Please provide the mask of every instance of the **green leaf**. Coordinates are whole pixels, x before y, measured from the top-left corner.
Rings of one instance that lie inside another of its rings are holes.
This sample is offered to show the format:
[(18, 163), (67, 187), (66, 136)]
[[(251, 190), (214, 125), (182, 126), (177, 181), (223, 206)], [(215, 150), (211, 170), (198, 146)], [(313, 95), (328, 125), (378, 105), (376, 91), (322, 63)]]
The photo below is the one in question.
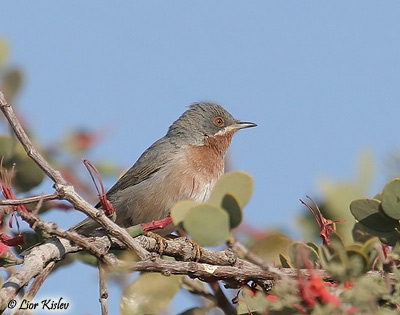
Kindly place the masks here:
[(183, 278), (182, 276), (171, 276), (167, 277), (157, 273), (143, 273), (132, 283), (125, 288), (121, 299), (120, 308), (120, 315), (141, 314), (158, 314), (165, 310), (168, 305), (179, 289)]
[(319, 247), (316, 243), (312, 242), (306, 242), (306, 245), (314, 249), (316, 253), (317, 252), (318, 254)]
[(3, 64), (6, 59), (8, 55), (8, 46), (4, 39), (0, 38), (0, 67)]
[(186, 214), (184, 218), (183, 225), (185, 231), (190, 234), (195, 242), (202, 246), (218, 246), (225, 242), (230, 238), (229, 217), (225, 210), (206, 204), (201, 204), (190, 209)]
[(380, 246), (381, 244), (381, 243), (377, 237), (372, 237), (363, 244), (362, 245), (362, 251), (366, 254), (372, 251), (376, 246)]
[(337, 255), (339, 258), (341, 262), (345, 262), (347, 258), (346, 254), (346, 250), (343, 239), (340, 234), (335, 231), (331, 231), (330, 234), (330, 239), (329, 248), (331, 251), (332, 255)]
[(197, 308), (192, 308), (187, 310), (182, 313), (179, 314), (181, 315), (205, 315), (211, 310), (208, 308), (203, 307), (205, 308), (195, 307)]
[(8, 102), (12, 102), (13, 99), (20, 89), (22, 85), (23, 77), (22, 71), (18, 69), (14, 69), (7, 72), (3, 80), (2, 87), (3, 92)]
[[(289, 247), (289, 255), (291, 263), (295, 268), (308, 268), (313, 267), (315, 263), (319, 261), (319, 256), (317, 252), (312, 247), (308, 246), (304, 243), (298, 242), (293, 242)], [(312, 265), (307, 265), (309, 263)]]
[(223, 175), (216, 184), (213, 189), (210, 197), (208, 202), (216, 206), (220, 207), (225, 195), (228, 194), (232, 195), (238, 202), (240, 209), (244, 207), (250, 199), (253, 191), (254, 184), (251, 175), (245, 172), (241, 171), (232, 171)]
[(323, 268), (326, 270), (329, 264), (330, 259), (331, 261), (332, 256), (329, 250), (326, 246), (320, 246), (318, 249), (318, 253), (320, 260), (320, 262)]
[(380, 241), (377, 237), (371, 237), (371, 238), (366, 241), (366, 242), (362, 244), (361, 251), (361, 252), (369, 258), (368, 260), (369, 266), (371, 266), (378, 255), (378, 252), (376, 248), (377, 247), (382, 245)]
[(382, 232), (389, 232), (399, 225), (398, 224), (397, 221), (389, 218), (382, 213), (381, 202), (376, 199), (362, 199), (354, 200), (350, 205), (350, 210), (354, 217), (362, 224), (374, 230)]
[(250, 293), (249, 289), (244, 289), (239, 300), (237, 311), (237, 314), (249, 314), (249, 313), (253, 314), (256, 312), (264, 313), (267, 308), (271, 303), (271, 302), (267, 300), (265, 293), (257, 291), (255, 295)]
[(15, 145), (15, 141), (9, 137), (7, 136), (2, 136), (4, 135), (0, 136), (0, 160), (3, 156), (5, 160), (7, 160), (11, 158), (14, 152)]
[(374, 199), (378, 199), (376, 200), (382, 201), (382, 192), (380, 192), (376, 194), (373, 198)]
[(349, 274), (352, 276), (358, 277), (367, 272), (369, 263), (368, 262), (368, 256), (366, 256), (363, 252), (355, 250), (347, 250), (348, 262), (348, 266)]
[(12, 168), (15, 164), (15, 171), (14, 175), (12, 179), (12, 185), (20, 192), (26, 192), (39, 185), (43, 180), (45, 176), (44, 172), (40, 168), (32, 159), (28, 157), (26, 153), (21, 144), (16, 143), (7, 137), (0, 137), (0, 160), (3, 155), (4, 157), (3, 166), (6, 168)]
[(45, 176), (44, 172), (43, 172), (33, 160), (26, 156), (20, 159), (15, 159), (16, 167), (16, 171), (12, 181), (13, 185), (17, 190), (21, 192), (25, 192), (29, 191), (40, 184), (43, 180)]
[(177, 226), (181, 224), (183, 222), (186, 215), (190, 209), (200, 204), (201, 203), (189, 200), (184, 200), (177, 202), (171, 209), (171, 216), (173, 223)]
[(390, 246), (395, 246), (396, 242), (400, 240), (400, 233), (395, 229), (390, 232), (383, 232), (377, 231), (365, 226), (359, 222), (354, 225), (353, 231), (353, 235), (354, 239), (360, 239), (360, 235), (367, 233), (371, 235), (377, 236), (382, 242), (382, 243), (386, 244)]
[(238, 202), (235, 197), (230, 194), (226, 194), (223, 198), (221, 205), (223, 209), (227, 211), (230, 219), (230, 228), (232, 229), (236, 227), (241, 223), (243, 215), (242, 210), (242, 208), (240, 207)]
[(400, 220), (400, 178), (395, 178), (388, 182), (385, 186), (382, 192), (382, 207), (385, 214), (394, 219)]
[(293, 267), (290, 263), (288, 258), (282, 254), (279, 254), (279, 257), (282, 268), (293, 268)]
[(261, 240), (257, 240), (256, 242), (249, 246), (249, 250), (266, 261), (273, 264), (278, 265), (280, 264), (280, 259), (279, 255), (281, 254), (287, 257), (288, 255), (288, 251), (289, 245), (293, 243), (293, 240), (285, 236), (280, 234), (275, 233), (273, 234), (269, 234)]

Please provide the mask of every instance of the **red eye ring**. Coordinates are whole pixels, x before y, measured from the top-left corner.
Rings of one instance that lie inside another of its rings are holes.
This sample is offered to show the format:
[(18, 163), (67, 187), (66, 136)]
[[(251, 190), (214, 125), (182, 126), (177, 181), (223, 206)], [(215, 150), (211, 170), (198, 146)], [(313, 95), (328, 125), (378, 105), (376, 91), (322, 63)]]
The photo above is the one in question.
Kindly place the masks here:
[(218, 127), (223, 127), (225, 124), (224, 118), (220, 116), (218, 116), (214, 118), (213, 121), (214, 125)]

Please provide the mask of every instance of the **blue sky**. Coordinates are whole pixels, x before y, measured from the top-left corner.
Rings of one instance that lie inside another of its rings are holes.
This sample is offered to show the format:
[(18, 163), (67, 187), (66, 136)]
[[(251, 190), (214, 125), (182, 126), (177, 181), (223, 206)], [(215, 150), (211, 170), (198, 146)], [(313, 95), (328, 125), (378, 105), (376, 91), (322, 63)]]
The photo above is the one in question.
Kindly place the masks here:
[[(16, 102), (42, 143), (51, 143), (68, 131), (83, 126), (94, 129), (111, 125), (107, 138), (90, 154), (89, 158), (107, 158), (117, 161), (123, 167), (129, 167), (150, 144), (165, 134), (169, 125), (194, 101), (208, 100), (220, 103), (239, 119), (256, 122), (258, 127), (239, 132), (235, 137), (230, 151), (234, 168), (251, 172), (255, 181), (255, 194), (245, 210), (245, 220), (259, 227), (282, 227), (295, 236), (295, 217), (303, 209), (297, 200), (308, 194), (318, 198), (320, 192), (318, 181), (322, 176), (340, 180), (354, 177), (359, 154), (366, 149), (375, 155), (376, 173), (372, 194), (382, 187), (386, 180), (385, 161), (391, 152), (399, 151), (400, 83), (400, 6), (399, 2), (348, 1), (344, 2), (223, 1), (215, 2), (164, 1), (122, 2), (114, 3), (88, 1), (81, 3), (40, 1), (31, 6), (21, 2), (3, 3), (0, 23), (0, 35), (7, 40), (11, 48), (10, 65), (22, 66), (26, 77), (23, 90)], [(93, 268), (77, 264), (56, 272), (41, 289), (39, 297), (54, 296), (68, 298), (80, 314), (99, 313), (97, 274)], [(83, 216), (76, 214), (55, 213), (49, 217), (63, 227), (69, 227)], [(117, 288), (110, 287), (110, 303), (113, 313), (117, 313), (120, 295)], [(173, 313), (184, 309), (183, 296), (174, 303)]]

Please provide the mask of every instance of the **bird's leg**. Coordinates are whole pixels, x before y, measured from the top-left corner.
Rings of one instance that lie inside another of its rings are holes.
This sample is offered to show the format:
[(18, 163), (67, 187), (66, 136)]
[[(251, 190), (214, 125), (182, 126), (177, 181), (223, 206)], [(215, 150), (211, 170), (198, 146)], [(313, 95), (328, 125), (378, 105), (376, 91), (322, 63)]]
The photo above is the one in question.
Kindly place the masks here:
[(159, 235), (150, 231), (154, 230), (163, 229), (167, 226), (172, 223), (172, 219), (169, 214), (166, 218), (160, 220), (148, 222), (149, 223), (142, 223), (141, 226), (146, 236), (148, 236), (156, 240), (158, 247), (159, 253), (161, 256), (164, 250), (164, 249), (167, 244), (165, 239)]
[(168, 216), (166, 218), (159, 220), (149, 222), (145, 223), (142, 223), (141, 226), (144, 231), (147, 232), (158, 229), (163, 229), (167, 226), (172, 223), (172, 219), (169, 213)]

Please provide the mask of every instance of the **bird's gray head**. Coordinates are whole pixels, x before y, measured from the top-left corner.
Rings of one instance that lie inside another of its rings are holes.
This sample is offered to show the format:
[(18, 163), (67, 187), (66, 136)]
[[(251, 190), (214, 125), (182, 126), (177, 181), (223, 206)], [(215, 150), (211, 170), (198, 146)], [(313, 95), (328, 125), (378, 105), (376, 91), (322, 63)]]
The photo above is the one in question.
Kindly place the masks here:
[(231, 137), (237, 130), (256, 126), (256, 124), (248, 122), (242, 122), (236, 119), (220, 105), (214, 103), (202, 102), (191, 104), (189, 109), (182, 114), (170, 127), (167, 136), (181, 139), (189, 144), (200, 145), (204, 144), (205, 139), (210, 137), (227, 135)]

